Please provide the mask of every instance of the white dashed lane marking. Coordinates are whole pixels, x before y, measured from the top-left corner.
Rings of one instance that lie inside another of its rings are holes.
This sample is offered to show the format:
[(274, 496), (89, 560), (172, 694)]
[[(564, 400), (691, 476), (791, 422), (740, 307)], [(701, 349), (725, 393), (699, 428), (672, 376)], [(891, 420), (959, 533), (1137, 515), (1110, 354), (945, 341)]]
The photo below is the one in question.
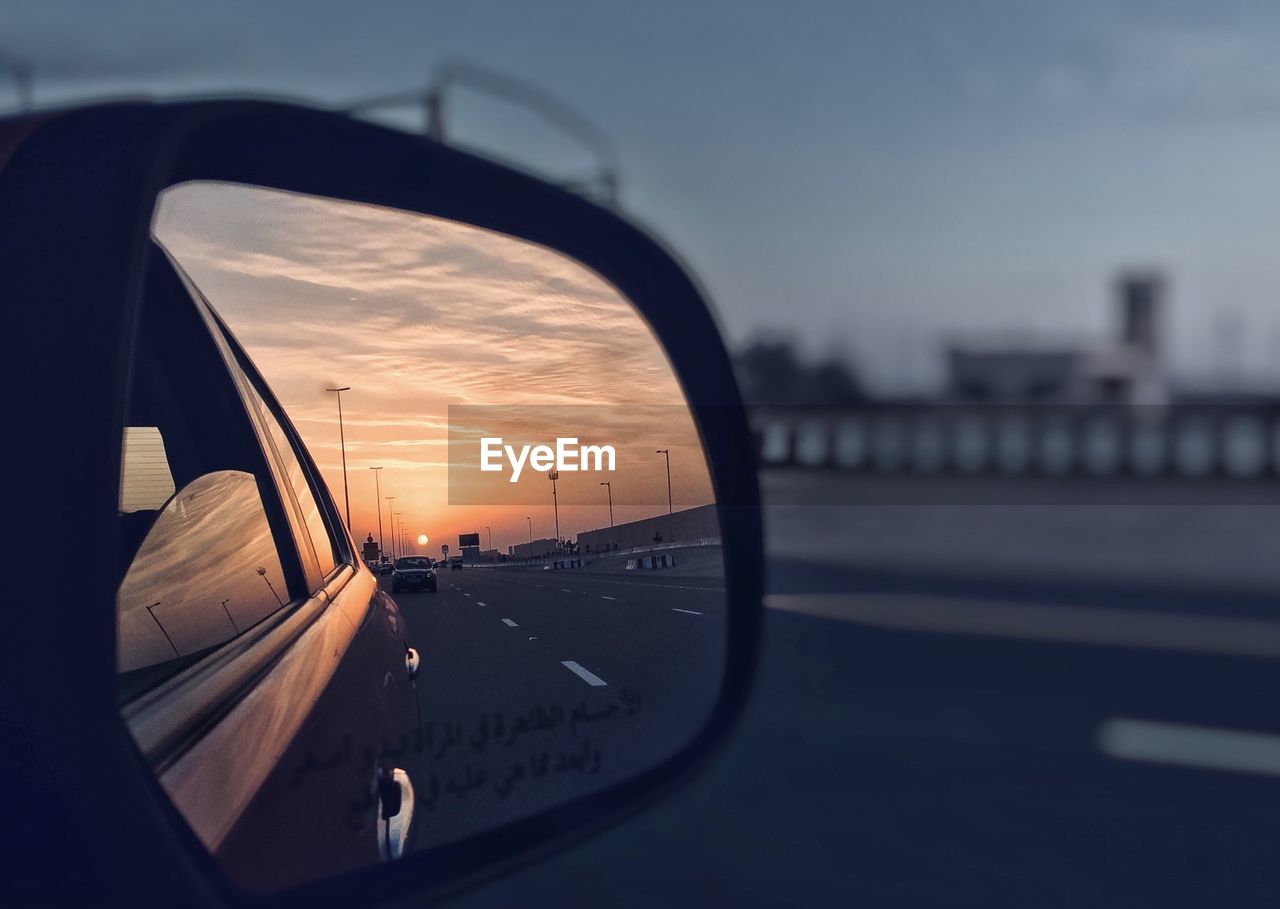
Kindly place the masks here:
[(562, 665), (569, 669), (593, 687), (598, 687), (607, 686), (606, 682), (580, 665), (575, 661), (562, 661)]
[(602, 595), (601, 598), (607, 600), (616, 601), (616, 598)]
[(503, 618), (501, 621), (505, 624), (510, 627), (518, 627), (517, 623), (508, 618)]
[(485, 606), (487, 605), (484, 601), (480, 601), (476, 600), (478, 606)]
[(673, 611), (689, 614), (698, 615), (702, 615), (702, 612), (678, 608), (673, 608)]

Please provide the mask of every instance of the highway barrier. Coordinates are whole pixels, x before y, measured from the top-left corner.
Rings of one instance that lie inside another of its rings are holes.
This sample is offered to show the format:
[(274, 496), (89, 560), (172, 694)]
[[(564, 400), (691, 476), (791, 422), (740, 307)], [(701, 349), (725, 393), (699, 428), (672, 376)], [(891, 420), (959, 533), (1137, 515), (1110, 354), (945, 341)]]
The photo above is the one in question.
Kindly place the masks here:
[(1280, 405), (1172, 405), (1168, 407), (948, 405), (880, 405), (842, 408), (757, 408), (751, 416), (759, 460), (766, 466), (837, 469), (874, 474), (1115, 477), (1188, 479), (1251, 479), (1280, 476)]
[(639, 570), (675, 567), (676, 561), (674, 553), (662, 553), (637, 557), (628, 559), (625, 565), (625, 570)]

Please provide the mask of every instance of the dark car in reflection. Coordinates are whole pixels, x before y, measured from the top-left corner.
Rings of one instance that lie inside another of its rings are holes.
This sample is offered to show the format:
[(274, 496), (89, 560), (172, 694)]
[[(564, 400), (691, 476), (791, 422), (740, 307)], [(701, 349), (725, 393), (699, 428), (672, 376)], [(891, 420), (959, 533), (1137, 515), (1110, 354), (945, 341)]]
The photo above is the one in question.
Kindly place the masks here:
[(432, 560), (428, 557), (416, 556), (397, 558), (392, 576), (392, 593), (411, 590), (428, 590), (434, 593), (437, 589), (437, 581)]
[(413, 782), (387, 747), (418, 730), (414, 677), (419, 665), (404, 618), (359, 554), (306, 447), (257, 370), (194, 284), (155, 246), (130, 362), (130, 394), (122, 434), (116, 611), (117, 701), (136, 746), (191, 829), (240, 888), (268, 891), (400, 856), (408, 844), (414, 809)]

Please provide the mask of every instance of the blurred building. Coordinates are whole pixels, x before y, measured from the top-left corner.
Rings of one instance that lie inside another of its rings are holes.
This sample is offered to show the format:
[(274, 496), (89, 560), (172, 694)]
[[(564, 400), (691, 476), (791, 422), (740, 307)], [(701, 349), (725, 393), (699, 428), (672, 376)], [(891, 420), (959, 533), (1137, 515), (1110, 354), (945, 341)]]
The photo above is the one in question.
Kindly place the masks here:
[(1030, 342), (1025, 339), (990, 338), (951, 343), (947, 352), (947, 397), (954, 401), (974, 403), (1164, 404), (1168, 399), (1168, 390), (1161, 367), (1161, 341), (1165, 283), (1158, 273), (1134, 272), (1121, 275), (1116, 284), (1116, 305), (1119, 325), (1115, 338), (1082, 345)]
[(736, 355), (734, 365), (744, 400), (749, 405), (822, 404), (847, 404), (864, 401), (865, 395), (857, 374), (851, 365), (833, 357), (817, 363), (804, 362), (798, 355), (792, 342), (787, 339), (757, 338)]

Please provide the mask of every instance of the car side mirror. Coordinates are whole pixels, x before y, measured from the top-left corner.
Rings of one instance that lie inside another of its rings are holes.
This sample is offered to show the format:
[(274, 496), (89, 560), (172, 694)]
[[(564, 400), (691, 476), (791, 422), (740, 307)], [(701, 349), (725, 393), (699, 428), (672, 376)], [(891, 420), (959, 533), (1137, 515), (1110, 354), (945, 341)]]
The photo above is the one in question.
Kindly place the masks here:
[[(328, 112), (263, 101), (105, 104), (0, 122), (0, 211), (18, 230), (0, 248), (0, 275), (16, 301), (16, 345), (41, 352), (42, 393), (19, 400), (13, 425), (36, 426), (57, 452), (58, 512), (76, 515), (77, 581), (46, 592), (47, 610), (16, 610), (6, 636), (22, 645), (6, 663), (5, 770), (19, 794), (14, 815), (38, 820), (12, 855), (28, 892), (66, 897), (65, 865), (40, 853), (51, 836), (71, 844), (74, 885), (97, 898), (204, 905), (303, 902), (361, 906), (435, 897), (597, 832), (680, 785), (714, 755), (746, 703), (762, 619), (763, 555), (753, 442), (724, 345), (701, 293), (672, 254), (619, 214), (530, 176), (429, 140)], [(181, 490), (155, 521), (147, 543), (130, 534), (132, 501), (156, 511), (173, 488)], [(386, 572), (387, 559), (440, 556), (431, 571)]]

